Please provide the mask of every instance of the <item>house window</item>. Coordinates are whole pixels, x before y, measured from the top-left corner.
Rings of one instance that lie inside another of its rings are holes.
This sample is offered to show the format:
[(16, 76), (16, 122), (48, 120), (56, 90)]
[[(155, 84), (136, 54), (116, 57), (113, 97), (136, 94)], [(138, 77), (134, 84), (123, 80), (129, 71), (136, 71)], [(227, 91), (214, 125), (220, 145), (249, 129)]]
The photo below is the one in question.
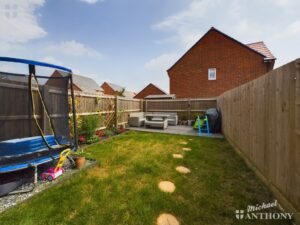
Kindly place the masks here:
[(208, 71), (208, 80), (216, 80), (216, 68), (209, 68)]

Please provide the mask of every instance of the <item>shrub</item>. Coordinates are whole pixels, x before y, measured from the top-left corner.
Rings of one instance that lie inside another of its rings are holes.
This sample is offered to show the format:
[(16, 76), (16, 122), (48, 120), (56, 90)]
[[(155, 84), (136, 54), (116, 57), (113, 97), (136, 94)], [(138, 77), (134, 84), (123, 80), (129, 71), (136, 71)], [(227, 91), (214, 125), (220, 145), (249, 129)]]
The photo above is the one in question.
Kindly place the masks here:
[(80, 126), (78, 127), (78, 131), (79, 135), (84, 135), (86, 139), (87, 140), (88, 140), (92, 139), (95, 134), (97, 128), (99, 124), (99, 119), (97, 115), (88, 115), (90, 116), (86, 116), (82, 117)]

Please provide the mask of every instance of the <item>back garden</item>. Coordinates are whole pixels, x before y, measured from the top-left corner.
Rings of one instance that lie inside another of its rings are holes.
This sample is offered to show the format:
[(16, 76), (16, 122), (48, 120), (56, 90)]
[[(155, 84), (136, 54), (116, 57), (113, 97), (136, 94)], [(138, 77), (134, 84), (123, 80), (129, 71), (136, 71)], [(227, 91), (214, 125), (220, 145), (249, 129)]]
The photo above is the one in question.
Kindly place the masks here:
[[(225, 139), (218, 139), (199, 137), (194, 137), (130, 131), (93, 145), (86, 147), (83, 154), (88, 157), (97, 159), (98, 165), (87, 170), (82, 170), (73, 177), (35, 196), (23, 203), (0, 214), (1, 224), (109, 224), (147, 225), (154, 224), (161, 213), (168, 213), (174, 215), (181, 224), (270, 224), (268, 220), (237, 220), (235, 210), (246, 210), (247, 205), (275, 201), (273, 196), (267, 188), (246, 165)], [(172, 193), (166, 193), (159, 190), (158, 185), (160, 181), (170, 181), (174, 183), (176, 190)], [(190, 173), (182, 174), (174, 169), (179, 166), (184, 166), (190, 169)], [(271, 224), (292, 224), (287, 220), (274, 220)], [(173, 158), (173, 154), (181, 154), (184, 158)], [(279, 208), (271, 208), (272, 212), (279, 212)], [(184, 151), (183, 148), (190, 148), (190, 151)]]
[[(127, 99), (122, 97), (98, 97), (77, 93), (76, 99), (67, 89), (72, 73), (62, 77), (38, 77), (45, 80), (40, 86), (34, 73), (34, 66), (29, 64), (29, 75), (11, 74), (3, 74), (1, 80), (3, 100), (8, 101), (3, 103), (1, 134), (2, 154), (0, 158), (0, 172), (7, 176), (15, 172), (27, 172), (35, 187), (34, 195), (28, 199), (17, 205), (13, 201), (6, 205), (0, 201), (0, 210), (6, 209), (0, 216), (0, 224), (130, 224), (151, 224), (164, 225), (195, 224), (271, 224), (291, 224), (299, 221), (299, 144), (300, 138), (299, 119), (300, 61), (296, 60), (257, 79), (224, 93), (214, 100), (206, 99), (155, 101)], [(182, 118), (186, 114), (188, 120), (211, 107), (218, 108), (222, 118), (222, 133), (227, 139), (198, 136), (127, 131), (125, 127), (131, 112), (179, 112)], [(57, 176), (57, 181), (37, 179), (40, 174), (63, 172), (68, 167), (42, 167), (62, 159), (61, 153), (65, 151), (78, 157), (83, 156), (97, 161), (80, 170), (72, 170), (71, 176)], [(260, 214), (275, 216), (275, 219), (246, 219), (248, 206), (256, 206), (274, 203), (275, 207), (256, 211), (255, 218)], [(1, 177), (0, 184), (4, 189), (15, 190), (8, 185), (21, 183), (22, 179), (6, 180)], [(77, 146), (77, 137), (80, 144), (79, 151), (70, 153)], [(50, 184), (48, 189), (39, 189), (43, 183)], [(282, 214), (289, 214), (292, 219), (282, 218)], [(9, 194), (0, 199), (9, 198)], [(78, 129), (78, 137), (76, 132), (75, 125)]]

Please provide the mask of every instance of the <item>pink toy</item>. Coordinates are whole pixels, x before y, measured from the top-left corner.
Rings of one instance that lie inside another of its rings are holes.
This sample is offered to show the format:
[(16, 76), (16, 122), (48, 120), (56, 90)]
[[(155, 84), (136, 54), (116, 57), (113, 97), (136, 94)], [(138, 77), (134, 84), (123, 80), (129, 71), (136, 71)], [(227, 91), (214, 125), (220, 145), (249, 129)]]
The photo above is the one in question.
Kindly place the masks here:
[(65, 150), (60, 153), (60, 155), (59, 160), (55, 168), (50, 168), (46, 171), (41, 174), (41, 178), (42, 180), (46, 180), (47, 179), (49, 181), (55, 180), (56, 178), (62, 175), (65, 171), (62, 166), (67, 158), (67, 157), (71, 152), (70, 148)]
[(49, 181), (55, 180), (56, 178), (60, 176), (65, 172), (63, 168), (57, 169), (53, 168), (49, 168), (47, 171), (43, 172), (41, 176), (42, 180), (46, 180), (47, 179)]

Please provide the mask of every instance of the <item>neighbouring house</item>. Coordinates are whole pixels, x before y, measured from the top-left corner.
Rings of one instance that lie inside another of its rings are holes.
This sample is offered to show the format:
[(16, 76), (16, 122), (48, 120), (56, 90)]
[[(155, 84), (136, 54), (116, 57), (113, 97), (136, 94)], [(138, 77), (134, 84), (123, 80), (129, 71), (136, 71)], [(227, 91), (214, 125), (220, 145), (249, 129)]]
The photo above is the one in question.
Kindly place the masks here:
[(148, 96), (151, 95), (167, 95), (167, 93), (155, 85), (151, 83), (149, 84), (137, 94), (136, 94), (135, 98), (139, 99), (143, 99)]
[(209, 31), (184, 54), (171, 68), (167, 70), (170, 81), (170, 94), (175, 94), (177, 98), (216, 97), (226, 91), (259, 77), (264, 74), (273, 69), (274, 65), (276, 59), (267, 47), (262, 41), (249, 44), (244, 44), (216, 29), (212, 27)]
[(118, 95), (122, 94), (124, 97), (129, 98), (135, 98), (133, 97), (137, 94), (136, 93), (131, 91), (127, 91), (125, 87), (119, 86), (119, 85), (107, 82), (104, 82), (101, 86), (101, 87), (104, 91), (104, 94), (109, 95)]
[[(75, 92), (83, 92), (87, 94), (98, 94), (102, 95), (103, 93), (103, 89), (91, 78), (85, 76), (73, 74), (73, 88)], [(66, 74), (66, 73), (62, 71), (57, 70), (50, 76), (54, 77), (58, 77), (65, 76)], [(50, 80), (47, 82), (55, 82), (55, 78), (54, 80)]]

